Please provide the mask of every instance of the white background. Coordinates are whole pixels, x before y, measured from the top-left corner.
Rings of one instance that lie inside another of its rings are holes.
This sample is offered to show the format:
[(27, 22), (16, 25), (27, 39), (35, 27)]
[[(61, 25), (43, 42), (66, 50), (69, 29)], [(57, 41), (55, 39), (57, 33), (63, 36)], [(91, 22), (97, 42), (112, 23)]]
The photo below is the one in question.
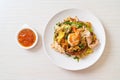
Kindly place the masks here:
[[(120, 78), (120, 26), (120, 0), (0, 0), (0, 80), (119, 80)], [(106, 47), (102, 56), (97, 63), (87, 69), (79, 71), (69, 71), (62, 69), (51, 63), (44, 53), (42, 42), (41, 38), (43, 37), (43, 33), (46, 26), (51, 17), (61, 10), (67, 9), (70, 8), (75, 8), (86, 9), (90, 11), (96, 15), (101, 21), (104, 26), (106, 33), (107, 40), (106, 45)], [(34, 48), (30, 50), (25, 50), (21, 48), (17, 45), (15, 40), (17, 31), (20, 29), (23, 24), (27, 24), (34, 28), (38, 32), (39, 36), (39, 41), (35, 48)]]

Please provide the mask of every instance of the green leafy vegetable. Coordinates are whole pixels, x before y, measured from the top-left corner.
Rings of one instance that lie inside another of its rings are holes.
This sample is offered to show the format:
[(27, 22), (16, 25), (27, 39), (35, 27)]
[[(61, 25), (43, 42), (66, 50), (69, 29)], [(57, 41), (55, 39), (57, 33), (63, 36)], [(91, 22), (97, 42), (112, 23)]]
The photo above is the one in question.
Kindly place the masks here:
[(72, 22), (72, 24), (71, 25), (76, 27), (77, 28), (81, 28), (84, 24), (81, 22)]
[(80, 58), (76, 56), (73, 58), (76, 59), (79, 63), (79, 60)]
[(59, 22), (57, 23), (55, 24), (59, 26), (62, 24)]
[(65, 22), (62, 23), (65, 24), (71, 25), (73, 23), (69, 21), (65, 21)]
[(85, 48), (84, 44), (79, 44), (80, 49), (84, 49)]
[(79, 22), (77, 22), (76, 26), (77, 24), (77, 28), (81, 28), (83, 25), (83, 23)]

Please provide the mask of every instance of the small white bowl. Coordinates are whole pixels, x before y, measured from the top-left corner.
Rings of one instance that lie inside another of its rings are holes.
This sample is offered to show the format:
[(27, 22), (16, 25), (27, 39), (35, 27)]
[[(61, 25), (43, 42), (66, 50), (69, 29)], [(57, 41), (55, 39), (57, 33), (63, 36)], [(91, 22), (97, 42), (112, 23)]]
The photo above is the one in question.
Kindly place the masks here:
[[(18, 45), (22, 48), (26, 49), (30, 49), (34, 47), (37, 43), (38, 41), (38, 36), (37, 32), (32, 28), (28, 26), (30, 25), (24, 24), (20, 30), (18, 30), (16, 38), (17, 42)], [(18, 36), (20, 32), (21, 31), (25, 29), (29, 29), (33, 31), (36, 37), (36, 39), (34, 43), (30, 46), (26, 47), (20, 44), (20, 42), (18, 40)]]

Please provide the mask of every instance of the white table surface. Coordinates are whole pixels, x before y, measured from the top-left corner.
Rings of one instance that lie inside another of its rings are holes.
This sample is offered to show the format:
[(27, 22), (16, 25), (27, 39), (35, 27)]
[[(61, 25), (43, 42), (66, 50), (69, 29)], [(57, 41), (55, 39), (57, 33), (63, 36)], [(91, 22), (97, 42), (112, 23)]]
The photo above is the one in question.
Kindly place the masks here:
[[(120, 28), (120, 0), (0, 0), (0, 80), (120, 80)], [(43, 36), (44, 29), (50, 18), (58, 12), (64, 9), (68, 9), (69, 8), (77, 8), (90, 10), (93, 13), (101, 20), (104, 26), (106, 33), (107, 41), (106, 46), (104, 52), (102, 56), (97, 63), (87, 69), (79, 71), (69, 71), (62, 69), (51, 63), (44, 53), (43, 47), (41, 39)], [(35, 48), (34, 48), (30, 50), (25, 50), (21, 48), (17, 45), (15, 40), (16, 36), (16, 33), (18, 30), (24, 24), (28, 24), (35, 29), (38, 33), (40, 38), (38, 43)]]

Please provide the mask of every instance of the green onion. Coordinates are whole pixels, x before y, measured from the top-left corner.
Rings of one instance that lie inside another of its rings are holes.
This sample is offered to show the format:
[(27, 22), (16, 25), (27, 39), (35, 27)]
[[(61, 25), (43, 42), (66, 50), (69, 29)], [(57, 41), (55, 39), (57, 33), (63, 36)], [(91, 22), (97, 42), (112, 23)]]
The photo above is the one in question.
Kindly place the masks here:
[(69, 58), (71, 55), (66, 53), (66, 54)]
[(65, 24), (71, 25), (73, 23), (69, 21), (65, 21), (65, 22), (62, 23)]
[(77, 60), (79, 63), (79, 57), (75, 56), (73, 59)]
[(57, 23), (55, 24), (59, 26), (62, 24), (59, 22)]
[(72, 24), (70, 25), (75, 26), (77, 27), (75, 28), (81, 28), (84, 24), (81, 22), (71, 22)]
[(84, 49), (86, 47), (82, 44), (81, 44), (78, 46), (82, 49)]
[(65, 37), (66, 41), (68, 38), (68, 34), (66, 34)]
[(78, 27), (76, 28), (81, 28), (83, 25), (83, 23), (79, 22), (77, 22), (76, 26)]

